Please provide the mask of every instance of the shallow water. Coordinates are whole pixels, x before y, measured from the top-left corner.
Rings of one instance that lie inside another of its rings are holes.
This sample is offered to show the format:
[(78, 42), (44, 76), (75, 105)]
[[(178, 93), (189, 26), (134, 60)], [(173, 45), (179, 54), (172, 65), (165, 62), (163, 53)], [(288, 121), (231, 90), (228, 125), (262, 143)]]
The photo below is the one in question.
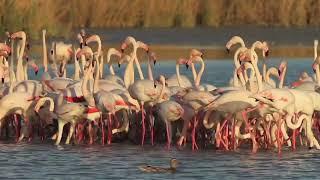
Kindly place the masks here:
[[(243, 148), (236, 152), (215, 151), (213, 148), (192, 152), (189, 146), (183, 150), (178, 150), (173, 147), (172, 150), (166, 150), (164, 145), (158, 145), (154, 147), (147, 145), (144, 148), (128, 143), (117, 144), (115, 143), (110, 146), (92, 145), (94, 146), (81, 145), (55, 146), (49, 141), (43, 144), (36, 141), (30, 144), (26, 143), (18, 144), (2, 142), (0, 146), (0, 155), (1, 169), (0, 178), (9, 178), (20, 179), (24, 178), (33, 179), (197, 179), (195, 178), (204, 179), (274, 179), (278, 178), (285, 179), (305, 179), (318, 178), (318, 172), (320, 160), (318, 157), (320, 151), (310, 150), (303, 148), (294, 152), (285, 149), (280, 157), (276, 152), (271, 150), (267, 151), (261, 150), (256, 154), (251, 154), (249, 148)], [(211, 83), (217, 86), (225, 86), (231, 77), (232, 61), (206, 61), (207, 69), (202, 78), (203, 82)], [(141, 173), (137, 167), (145, 163), (161, 166), (168, 166), (170, 157), (176, 157), (181, 163), (176, 174), (149, 174)], [(288, 77), (287, 83), (297, 79), (299, 73), (304, 69), (311, 74), (311, 60), (307, 61), (289, 60)], [(175, 71), (174, 62), (160, 62), (156, 67), (155, 71), (156, 77), (160, 72), (166, 75), (173, 74)], [(279, 60), (271, 60), (268, 64), (279, 64)], [(123, 67), (114, 69), (123, 74)], [(182, 67), (182, 74), (190, 73)]]

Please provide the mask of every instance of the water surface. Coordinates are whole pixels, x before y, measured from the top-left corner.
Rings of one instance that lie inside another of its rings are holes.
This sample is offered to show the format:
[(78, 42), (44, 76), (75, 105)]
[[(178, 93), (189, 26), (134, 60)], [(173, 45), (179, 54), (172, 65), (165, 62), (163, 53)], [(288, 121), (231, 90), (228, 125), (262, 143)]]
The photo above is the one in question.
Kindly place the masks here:
[[(156, 145), (154, 148), (147, 144), (144, 148), (132, 144), (128, 142), (120, 144), (114, 143), (110, 146), (92, 145), (65, 145), (57, 147), (51, 142), (39, 143), (36, 139), (35, 142), (18, 144), (12, 143), (2, 142), (0, 146), (0, 152), (1, 172), (0, 177), (20, 179), (24, 178), (33, 179), (184, 179), (287, 179), (305, 179), (318, 178), (320, 163), (319, 151), (302, 148), (294, 152), (288, 149), (284, 150), (280, 157), (274, 150), (267, 151), (261, 150), (256, 154), (251, 154), (250, 149), (243, 148), (236, 152), (217, 151), (212, 148), (192, 152), (189, 147), (179, 150), (173, 148), (170, 150), (166, 150), (164, 145)], [(232, 61), (206, 61), (207, 66), (202, 81), (206, 83), (211, 83), (217, 86), (226, 86), (231, 76), (233, 66)], [(175, 174), (149, 174), (141, 173), (136, 166), (146, 163), (161, 166), (169, 166), (169, 158), (176, 157), (181, 162), (180, 166)], [(311, 74), (311, 67), (312, 61), (296, 59), (297, 60), (290, 60), (288, 66), (287, 82), (291, 82), (297, 79), (300, 72), (304, 70)], [(160, 62), (155, 69), (156, 78), (160, 73), (168, 76), (175, 73), (174, 62)], [(279, 65), (279, 60), (273, 59), (268, 62), (268, 65)], [(181, 73), (190, 75), (190, 70), (186, 70), (185, 66), (181, 66)], [(116, 72), (122, 74), (124, 67), (119, 69), (115, 67)], [(73, 70), (69, 65), (69, 73)], [(145, 64), (143, 68), (145, 71)]]

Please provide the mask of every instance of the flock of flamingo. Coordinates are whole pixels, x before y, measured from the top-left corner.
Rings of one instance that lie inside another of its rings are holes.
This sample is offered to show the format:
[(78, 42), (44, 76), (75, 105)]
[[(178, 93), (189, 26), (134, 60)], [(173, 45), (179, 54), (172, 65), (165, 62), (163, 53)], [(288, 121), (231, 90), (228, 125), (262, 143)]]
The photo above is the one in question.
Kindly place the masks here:
[[(320, 128), (318, 111), (320, 111), (320, 95), (317, 91), (320, 84), (320, 59), (317, 55), (318, 40), (314, 42), (314, 62), (312, 66), (316, 76), (310, 77), (305, 71), (298, 80), (289, 86), (283, 86), (287, 68), (287, 62), (282, 61), (278, 67), (267, 67), (266, 62), (262, 61), (262, 74), (259, 70), (257, 50), (262, 51), (263, 60), (268, 54), (269, 50), (267, 42), (256, 41), (248, 48), (241, 37), (237, 36), (233, 37), (225, 44), (228, 52), (239, 44), (234, 54), (234, 70), (228, 87), (215, 87), (214, 85), (201, 83), (202, 74), (206, 70), (202, 52), (193, 48), (189, 55), (176, 61), (176, 74), (170, 77), (161, 75), (157, 78), (153, 78), (153, 70), (156, 59), (155, 53), (151, 52), (148, 45), (129, 36), (123, 42), (120, 50), (113, 48), (108, 49), (107, 54), (103, 53), (101, 40), (98, 35), (87, 35), (83, 29), (77, 36), (79, 47), (61, 42), (53, 42), (51, 49), (47, 51), (46, 38), (46, 30), (42, 30), (43, 55), (43, 73), (40, 80), (29, 80), (27, 71), (30, 66), (37, 75), (38, 67), (34, 61), (29, 59), (27, 55), (30, 48), (26, 40), (26, 33), (22, 31), (12, 33), (6, 32), (7, 37), (6, 43), (0, 43), (0, 70), (1, 86), (0, 113), (1, 139), (15, 138), (18, 143), (26, 138), (29, 142), (37, 135), (41, 140), (54, 139), (56, 146), (60, 144), (62, 138), (66, 138), (65, 144), (97, 143), (108, 144), (115, 141), (122, 142), (128, 140), (143, 146), (145, 142), (152, 144), (166, 142), (169, 149), (174, 140), (179, 148), (190, 144), (193, 150), (213, 144), (217, 149), (232, 150), (247, 146), (252, 146), (252, 151), (256, 152), (259, 148), (266, 149), (276, 149), (280, 152), (283, 145), (296, 149), (297, 145), (320, 149), (316, 136)], [(148, 70), (147, 79), (142, 72), (137, 54), (138, 49), (143, 51), (148, 59), (147, 66)], [(123, 78), (116, 75), (111, 62), (111, 58), (116, 59), (118, 66), (126, 65)], [(180, 74), (180, 64), (192, 70), (193, 82), (186, 76)], [(74, 74), (67, 77), (67, 64), (73, 60)], [(109, 70), (108, 76), (104, 71), (104, 57), (106, 57)], [(197, 62), (201, 67), (198, 73), (195, 66)], [(138, 72), (140, 78), (135, 78), (135, 68)], [(301, 143), (296, 143), (297, 138)]]

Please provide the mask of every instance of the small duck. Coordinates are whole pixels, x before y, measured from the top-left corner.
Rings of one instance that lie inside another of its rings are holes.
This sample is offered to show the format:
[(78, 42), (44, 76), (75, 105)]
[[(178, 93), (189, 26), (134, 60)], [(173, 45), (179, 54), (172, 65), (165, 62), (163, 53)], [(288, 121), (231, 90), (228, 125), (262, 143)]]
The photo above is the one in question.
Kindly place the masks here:
[(176, 171), (176, 169), (178, 165), (178, 160), (174, 158), (173, 157), (170, 161), (170, 167), (168, 168), (158, 167), (147, 165), (143, 166), (139, 166), (139, 169), (144, 172), (151, 173), (175, 173)]

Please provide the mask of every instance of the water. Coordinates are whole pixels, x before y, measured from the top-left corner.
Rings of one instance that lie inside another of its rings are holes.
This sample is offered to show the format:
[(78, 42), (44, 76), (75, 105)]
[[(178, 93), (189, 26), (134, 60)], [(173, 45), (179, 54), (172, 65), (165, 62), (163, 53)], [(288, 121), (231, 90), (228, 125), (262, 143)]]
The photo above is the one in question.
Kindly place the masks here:
[[(319, 151), (302, 148), (294, 152), (285, 149), (280, 157), (275, 151), (269, 150), (270, 151), (261, 150), (256, 154), (252, 154), (249, 149), (241, 149), (236, 152), (217, 151), (213, 149), (200, 150), (196, 152), (192, 152), (189, 147), (180, 150), (173, 148), (167, 151), (163, 145), (158, 145), (154, 147), (147, 145), (144, 148), (127, 143), (118, 144), (114, 143), (110, 146), (92, 145), (94, 146), (84, 145), (64, 145), (60, 147), (54, 146), (52, 142), (40, 143), (36, 141), (30, 144), (28, 143), (17, 144), (4, 142), (0, 145), (0, 153), (1, 171), (0, 178), (29, 179), (243, 179), (291, 179), (295, 178), (300, 179), (305, 179), (318, 178), (318, 170), (320, 167)], [(206, 61), (207, 69), (203, 76), (203, 82), (211, 83), (217, 86), (225, 86), (231, 76), (231, 69), (233, 65), (231, 61)], [(140, 172), (137, 166), (147, 163), (159, 166), (169, 166), (169, 158), (176, 157), (181, 163), (176, 174), (147, 174)], [(301, 71), (305, 70), (311, 74), (311, 61), (290, 60), (288, 70), (287, 81), (291, 82), (296, 79)], [(156, 67), (155, 74), (162, 73), (166, 75), (173, 74), (175, 70), (173, 62), (161, 62)], [(279, 64), (279, 60), (271, 60), (268, 64)], [(115, 67), (116, 71), (123, 73), (123, 66), (119, 69)], [(189, 73), (185, 68), (181, 68), (183, 74)]]

